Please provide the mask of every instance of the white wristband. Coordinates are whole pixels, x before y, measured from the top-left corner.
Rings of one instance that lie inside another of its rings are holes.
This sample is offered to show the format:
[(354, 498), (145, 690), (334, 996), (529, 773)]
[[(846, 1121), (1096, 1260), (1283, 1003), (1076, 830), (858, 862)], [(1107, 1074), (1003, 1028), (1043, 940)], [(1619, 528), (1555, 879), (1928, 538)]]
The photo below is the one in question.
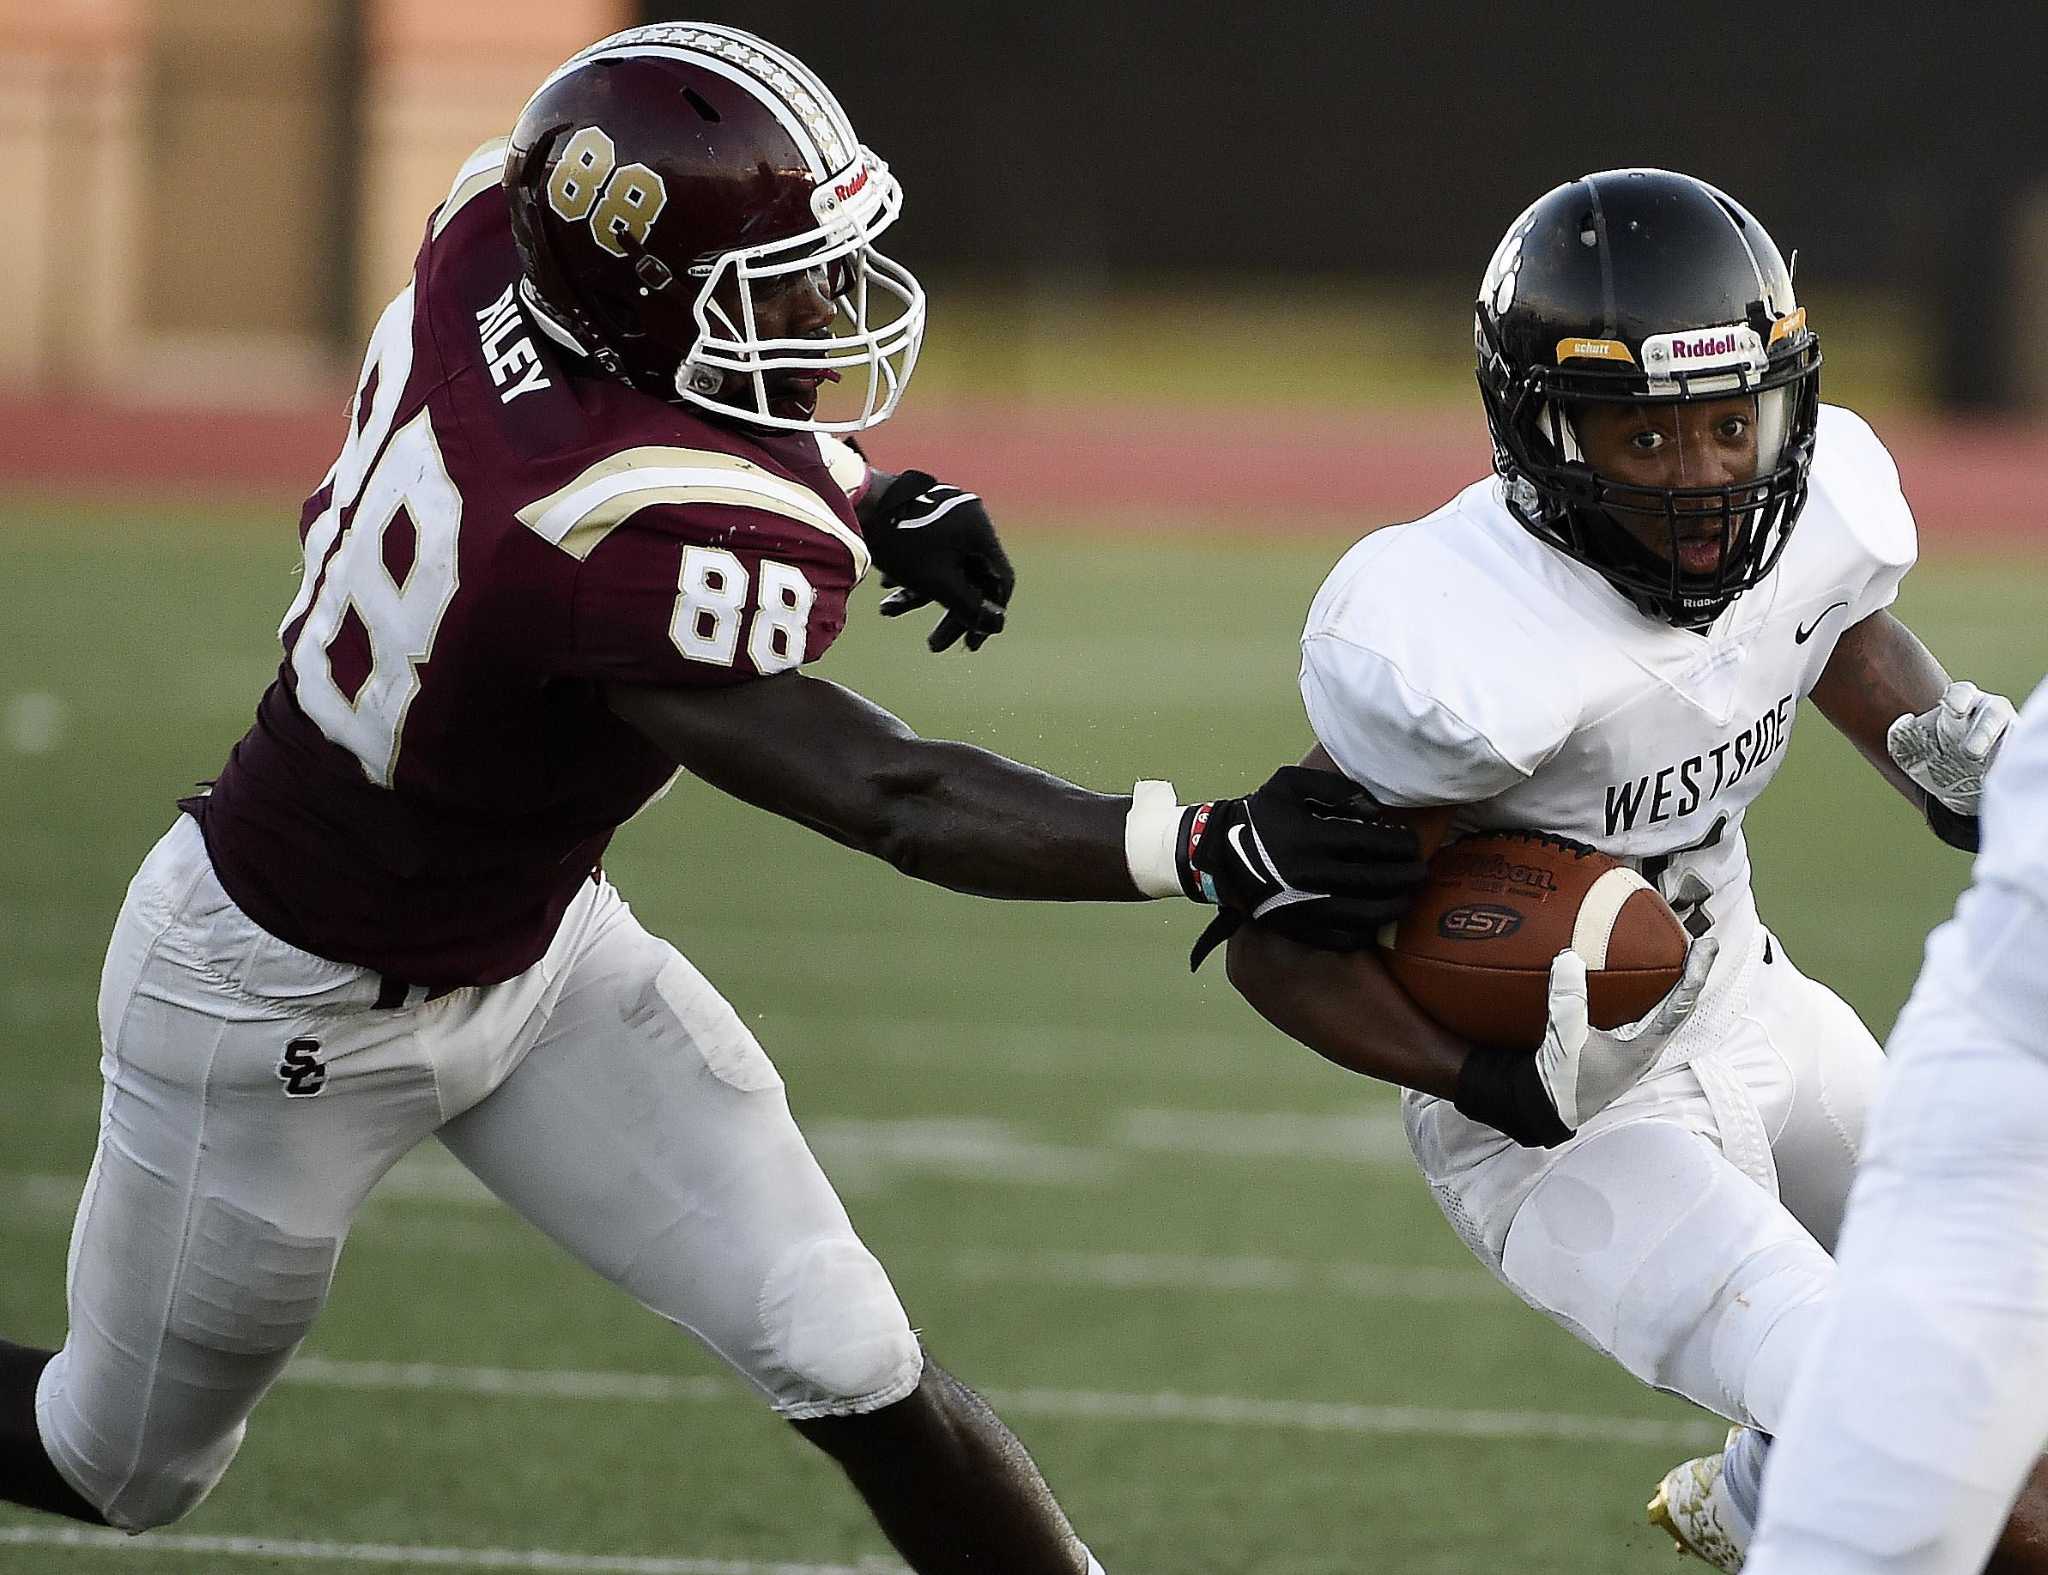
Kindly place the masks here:
[(1176, 842), (1184, 810), (1171, 783), (1143, 779), (1135, 784), (1125, 830), (1125, 846), (1129, 872), (1134, 883), (1145, 896), (1155, 898), (1184, 895), (1178, 871)]

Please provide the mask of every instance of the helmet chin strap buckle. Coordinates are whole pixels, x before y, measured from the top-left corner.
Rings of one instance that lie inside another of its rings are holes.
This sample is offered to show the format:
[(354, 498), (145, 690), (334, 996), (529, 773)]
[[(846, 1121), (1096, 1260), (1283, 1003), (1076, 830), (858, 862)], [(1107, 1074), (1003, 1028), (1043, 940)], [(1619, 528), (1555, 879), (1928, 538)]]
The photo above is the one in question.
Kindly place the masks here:
[(705, 398), (714, 398), (719, 394), (725, 383), (725, 374), (695, 363), (685, 362), (678, 367), (675, 381), (678, 392), (686, 394), (693, 393)]
[(1534, 485), (1517, 471), (1510, 470), (1503, 473), (1506, 495), (1511, 507), (1519, 514), (1528, 518), (1540, 518), (1544, 511), (1543, 499)]

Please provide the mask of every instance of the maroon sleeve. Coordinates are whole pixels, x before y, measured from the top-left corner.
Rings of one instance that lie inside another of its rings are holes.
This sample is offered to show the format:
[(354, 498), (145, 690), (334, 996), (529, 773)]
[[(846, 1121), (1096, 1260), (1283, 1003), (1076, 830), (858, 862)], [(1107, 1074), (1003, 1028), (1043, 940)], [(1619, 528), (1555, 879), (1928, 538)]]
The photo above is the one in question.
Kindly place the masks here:
[(819, 658), (842, 630), (854, 571), (852, 551), (836, 537), (777, 515), (740, 506), (706, 510), (661, 506), (640, 510), (593, 547), (577, 574), (572, 613), (571, 660), (575, 676), (612, 681), (695, 686), (728, 684), (788, 670)]

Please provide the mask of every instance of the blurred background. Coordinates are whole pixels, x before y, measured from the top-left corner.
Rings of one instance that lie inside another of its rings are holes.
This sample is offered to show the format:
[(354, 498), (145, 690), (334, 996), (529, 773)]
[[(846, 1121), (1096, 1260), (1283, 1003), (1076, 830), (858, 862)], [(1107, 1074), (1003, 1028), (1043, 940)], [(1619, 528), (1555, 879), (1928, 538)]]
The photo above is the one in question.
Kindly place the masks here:
[[(1826, 346), (1825, 396), (1861, 408), (1898, 456), (1925, 548), (1898, 608), (1956, 673), (2020, 697), (2048, 670), (2048, 99), (2038, 84), (2039, 0), (1950, 6), (1339, 3), (710, 4), (688, 11), (595, 0), (0, 0), (0, 1257), (0, 1335), (61, 1340), (65, 1241), (95, 1136), (98, 960), (130, 873), (191, 783), (214, 774), (277, 663), (274, 626), (296, 583), (296, 508), (334, 459), (367, 325), (395, 290), (456, 167), (565, 55), (619, 25), (682, 14), (752, 27), (805, 57), (906, 184), (906, 215), (890, 246), (929, 286), (933, 328), (903, 411), (869, 446), (987, 493), (1021, 572), (1012, 629), (974, 657), (929, 658), (915, 630), (873, 618), (870, 588), (824, 667), (932, 733), (983, 742), (1111, 791), (1162, 774), (1191, 794), (1237, 791), (1307, 745), (1293, 678), (1300, 616), (1327, 567), (1360, 532), (1431, 509), (1488, 464), (1471, 369), (1470, 297), (1500, 231), (1543, 189), (1591, 168), (1667, 163), (1722, 184), (1798, 254), (1798, 287)], [(1666, 1466), (1719, 1440), (1713, 1420), (1637, 1386), (1517, 1303), (1464, 1255), (1407, 1164), (1391, 1094), (1283, 1042), (1186, 953), (1200, 918), (1182, 909), (1005, 908), (924, 888), (687, 784), (623, 832), (606, 864), (650, 927), (673, 938), (735, 1001), (783, 1069), (799, 1119), (937, 1354), (998, 1400), (1114, 1575), (1458, 1575), (1498, 1568), (1624, 1575), (1671, 1566), (1640, 1507)], [(401, 1164), (363, 1213), (326, 1316), (212, 1500), (172, 1533), (96, 1539), (0, 1509), (6, 1575), (493, 1567), (616, 1575), (881, 1575), (888, 1553), (838, 1481), (698, 1350), (585, 1274), (431, 1151)], [(1885, 1032), (1968, 870), (1813, 718), (1750, 823), (1761, 907), (1788, 952)]]
[[(1990, 465), (2016, 485), (2044, 456), (2023, 428), (2048, 418), (2048, 118), (2024, 38), (2038, 6), (1814, 4), (1769, 11), (1573, 3), (1484, 7), (1392, 0), (1368, 8), (1295, 0), (1260, 6), (1043, 0), (1028, 6), (877, 0), (837, 5), (708, 4), (691, 13), (768, 33), (820, 68), (909, 193), (896, 244), (934, 296), (927, 359), (898, 427), (1018, 504), (1324, 504), (1334, 510), (1425, 508), (1484, 457), (1469, 398), (1469, 301), (1505, 223), (1540, 191), (1586, 169), (1655, 162), (1701, 174), (1745, 201), (1798, 260), (1798, 283), (1828, 346), (1827, 390), (1881, 418), (1909, 453), (1967, 417), (1976, 489)], [(339, 398), (376, 312), (404, 280), (425, 219), (464, 154), (508, 126), (539, 76), (582, 41), (677, 8), (591, 0), (0, 0), (0, 156), (10, 221), (0, 235), (0, 294), (11, 310), (0, 352), (0, 477), (67, 472), (81, 431), (106, 475), (268, 483), (302, 490), (324, 470)], [(172, 420), (198, 410), (260, 415), (261, 443), (212, 419)]]

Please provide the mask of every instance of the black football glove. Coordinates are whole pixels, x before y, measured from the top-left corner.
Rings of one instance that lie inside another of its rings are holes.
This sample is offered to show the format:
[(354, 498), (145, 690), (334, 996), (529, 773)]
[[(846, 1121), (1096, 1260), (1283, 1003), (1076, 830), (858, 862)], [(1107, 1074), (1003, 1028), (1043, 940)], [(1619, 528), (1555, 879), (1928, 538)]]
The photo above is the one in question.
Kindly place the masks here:
[(860, 508), (863, 533), (884, 586), (894, 590), (880, 605), (882, 616), (895, 617), (937, 601), (946, 612), (927, 640), (931, 651), (943, 651), (964, 637), (966, 649), (973, 651), (1003, 629), (1016, 577), (985, 507), (977, 495), (935, 480), (930, 474), (910, 469), (900, 474), (875, 501)]
[(1176, 856), (1184, 891), (1195, 900), (1214, 902), (1220, 911), (1191, 950), (1191, 971), (1247, 920), (1258, 922), (1301, 944), (1326, 950), (1351, 951), (1373, 945), (1382, 927), (1401, 918), (1425, 879), (1425, 868), (1414, 829), (1379, 817), (1379, 807), (1363, 789), (1336, 772), (1293, 766), (1280, 769), (1253, 794), (1192, 807), (1184, 817)]

